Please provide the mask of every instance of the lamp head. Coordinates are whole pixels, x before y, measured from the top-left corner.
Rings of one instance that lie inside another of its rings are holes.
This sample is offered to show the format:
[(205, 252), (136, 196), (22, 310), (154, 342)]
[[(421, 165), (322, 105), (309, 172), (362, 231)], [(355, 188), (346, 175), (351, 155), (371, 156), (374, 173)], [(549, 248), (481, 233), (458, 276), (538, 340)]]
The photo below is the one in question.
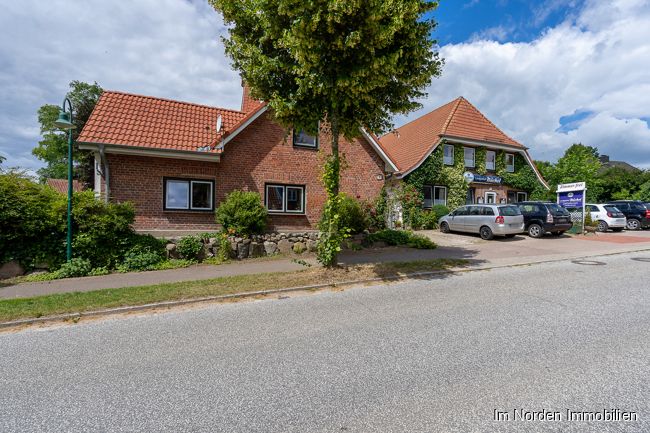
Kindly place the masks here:
[(75, 128), (75, 126), (70, 120), (70, 113), (61, 110), (59, 113), (58, 119), (54, 122), (54, 125), (60, 129), (65, 130), (71, 130)]

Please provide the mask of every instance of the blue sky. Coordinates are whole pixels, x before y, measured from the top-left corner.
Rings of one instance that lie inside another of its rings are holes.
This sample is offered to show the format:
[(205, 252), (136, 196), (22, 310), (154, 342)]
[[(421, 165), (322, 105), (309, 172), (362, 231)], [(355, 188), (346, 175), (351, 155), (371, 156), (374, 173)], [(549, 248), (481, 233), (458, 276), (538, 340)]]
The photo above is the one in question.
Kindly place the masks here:
[(553, 27), (576, 14), (583, 2), (577, 0), (551, 1), (500, 0), (443, 0), (433, 15), (440, 24), (435, 36), (441, 45), (456, 44), (487, 36), (502, 42), (529, 42), (537, 37), (544, 29)]
[[(575, 141), (595, 146), (615, 160), (623, 160), (650, 169), (650, 31), (650, 0), (442, 0), (434, 15), (439, 24), (434, 36), (438, 39), (440, 54), (446, 59), (442, 76), (431, 83), (421, 110), (394, 118), (397, 126), (462, 95), (510, 136), (527, 146), (535, 159), (555, 160)], [(5, 166), (18, 166), (34, 171), (42, 164), (30, 154), (40, 137), (36, 113), (43, 103), (59, 104), (71, 80), (97, 82), (105, 88), (238, 109), (241, 98), (240, 80), (225, 55), (219, 37), (227, 33), (221, 18), (204, 0), (132, 0), (128, 2), (109, 2), (102, 0), (23, 0), (4, 4), (0, 19), (4, 37), (0, 39), (0, 154), (8, 158)]]

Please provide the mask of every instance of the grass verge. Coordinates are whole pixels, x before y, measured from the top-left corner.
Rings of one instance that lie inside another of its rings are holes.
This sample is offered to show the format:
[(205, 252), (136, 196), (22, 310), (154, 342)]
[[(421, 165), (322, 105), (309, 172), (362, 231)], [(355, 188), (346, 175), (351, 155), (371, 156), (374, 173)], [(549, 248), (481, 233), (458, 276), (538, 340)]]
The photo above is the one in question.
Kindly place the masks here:
[(0, 300), (0, 322), (70, 313), (75, 313), (127, 306), (134, 306), (158, 302), (180, 300), (210, 296), (215, 296), (276, 289), (298, 287), (317, 284), (333, 284), (355, 280), (394, 277), (411, 273), (442, 270), (467, 265), (467, 260), (451, 259), (434, 259), (417, 261), (385, 263), (372, 265), (363, 265), (332, 269), (314, 268), (291, 272), (257, 274), (223, 277), (212, 279), (188, 282), (168, 283), (146, 286), (57, 294), (29, 298)]

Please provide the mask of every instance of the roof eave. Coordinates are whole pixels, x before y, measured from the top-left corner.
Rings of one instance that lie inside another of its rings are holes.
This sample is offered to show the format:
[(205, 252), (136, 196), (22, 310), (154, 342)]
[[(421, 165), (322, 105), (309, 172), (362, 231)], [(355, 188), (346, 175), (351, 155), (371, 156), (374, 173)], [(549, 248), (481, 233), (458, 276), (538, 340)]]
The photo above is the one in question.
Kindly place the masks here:
[(165, 149), (135, 146), (126, 144), (94, 142), (78, 141), (79, 148), (83, 150), (97, 150), (103, 145), (105, 153), (129, 155), (155, 157), (203, 161), (220, 162), (220, 152), (210, 152), (188, 151), (173, 149)]

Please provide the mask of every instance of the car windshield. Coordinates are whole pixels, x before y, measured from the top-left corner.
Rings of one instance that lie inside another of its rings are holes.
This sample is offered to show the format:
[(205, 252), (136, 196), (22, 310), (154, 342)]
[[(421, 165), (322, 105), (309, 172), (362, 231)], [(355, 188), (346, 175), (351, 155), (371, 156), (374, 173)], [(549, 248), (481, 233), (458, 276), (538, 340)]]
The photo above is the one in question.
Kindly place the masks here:
[(609, 205), (610, 206), (604, 206), (605, 210), (609, 212), (619, 213), (621, 212), (617, 207)]
[(502, 216), (513, 216), (522, 215), (522, 214), (520, 210), (517, 206), (502, 206), (500, 207), (499, 208), (499, 215)]
[(568, 210), (567, 210), (563, 207), (557, 204), (552, 203), (548, 205), (548, 207), (553, 214), (556, 215), (563, 215), (568, 216), (569, 214)]

